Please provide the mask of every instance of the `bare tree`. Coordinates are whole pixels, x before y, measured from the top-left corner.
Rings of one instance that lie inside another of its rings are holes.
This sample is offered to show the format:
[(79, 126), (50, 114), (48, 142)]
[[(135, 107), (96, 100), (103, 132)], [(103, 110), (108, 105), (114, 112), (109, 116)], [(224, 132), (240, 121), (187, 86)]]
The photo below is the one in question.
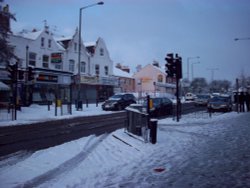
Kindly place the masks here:
[(10, 20), (16, 20), (14, 16), (14, 15), (9, 12), (9, 9), (8, 4), (1, 9), (0, 10), (0, 62), (8, 62), (10, 59), (15, 57), (13, 50), (13, 48), (9, 45), (8, 40), (8, 36), (11, 32), (10, 27)]

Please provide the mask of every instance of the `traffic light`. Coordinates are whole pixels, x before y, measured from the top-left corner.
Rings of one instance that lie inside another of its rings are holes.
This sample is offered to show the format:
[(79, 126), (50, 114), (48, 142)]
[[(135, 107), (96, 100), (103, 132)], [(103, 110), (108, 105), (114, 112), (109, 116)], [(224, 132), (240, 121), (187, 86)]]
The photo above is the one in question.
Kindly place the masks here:
[(12, 83), (16, 83), (17, 79), (17, 64), (13, 64), (15, 65), (8, 65), (8, 68), (7, 69), (9, 73), (8, 77), (9, 77)]
[(28, 67), (28, 81), (33, 81), (34, 79), (34, 75), (33, 68), (32, 67)]
[(176, 77), (177, 79), (181, 79), (182, 77), (182, 58), (181, 57), (177, 57), (176, 62)]
[(175, 77), (175, 73), (176, 69), (175, 64), (174, 60), (175, 61), (172, 53), (171, 53), (167, 54), (167, 55), (165, 59), (167, 62), (165, 65), (167, 76), (168, 77), (173, 77), (171, 78)]
[(23, 80), (24, 78), (24, 71), (23, 70), (19, 70), (18, 72), (18, 76), (19, 80)]

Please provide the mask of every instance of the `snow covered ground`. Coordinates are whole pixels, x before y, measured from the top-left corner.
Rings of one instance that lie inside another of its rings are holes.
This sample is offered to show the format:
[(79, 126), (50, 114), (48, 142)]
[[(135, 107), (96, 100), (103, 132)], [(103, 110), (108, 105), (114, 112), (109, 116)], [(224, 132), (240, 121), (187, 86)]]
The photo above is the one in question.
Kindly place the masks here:
[(99, 136), (92, 135), (54, 147), (32, 153), (24, 152), (19, 152), (7, 158), (1, 158), (0, 163), (0, 186), (5, 188), (12, 187), (74, 187), (78, 188), (107, 187), (143, 187), (141, 188), (153, 187), (250, 187), (250, 151), (249, 147), (250, 139), (249, 135), (250, 131), (250, 113), (239, 113), (234, 112), (222, 114), (213, 114), (211, 119), (206, 112), (187, 114), (178, 122), (173, 121), (172, 118), (163, 119), (158, 121), (157, 144), (144, 143), (141, 138), (128, 135), (123, 129), (118, 130), (112, 133)]
[(72, 115), (64, 113), (68, 110), (66, 110), (67, 106), (65, 105), (63, 108), (63, 115), (61, 115), (61, 108), (57, 107), (57, 116), (55, 116), (55, 106), (53, 105), (50, 106), (50, 110), (48, 110), (48, 106), (46, 105), (38, 105), (34, 104), (29, 107), (22, 107), (21, 111), (17, 111), (17, 120), (11, 121), (11, 116), (10, 112), (8, 115), (7, 110), (3, 111), (0, 111), (0, 126), (19, 125), (23, 125), (29, 123), (37, 122), (46, 121), (54, 119), (63, 119), (76, 117), (81, 116), (87, 116), (103, 114), (114, 113), (115, 112), (107, 111), (103, 111), (101, 108), (101, 103), (97, 105), (95, 104), (89, 104), (88, 107), (84, 104), (83, 107), (82, 111), (77, 111), (74, 105), (72, 105)]

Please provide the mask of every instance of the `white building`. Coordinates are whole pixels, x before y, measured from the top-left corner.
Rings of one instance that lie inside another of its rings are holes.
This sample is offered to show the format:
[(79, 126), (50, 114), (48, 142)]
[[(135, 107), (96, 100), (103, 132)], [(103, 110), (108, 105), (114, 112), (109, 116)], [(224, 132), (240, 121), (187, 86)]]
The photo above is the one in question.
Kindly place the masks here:
[[(14, 47), (14, 52), (18, 59), (18, 62), (11, 62), (14, 63), (18, 63), (19, 70), (25, 71), (24, 79), (19, 80), (19, 82), (24, 84), (19, 85), (18, 93), (19, 91), (19, 96), (22, 101), (26, 101), (29, 97), (29, 102), (33, 102), (44, 103), (48, 101), (54, 100), (55, 97), (67, 101), (70, 96), (70, 89), (71, 79), (72, 73), (69, 72), (65, 61), (64, 60), (65, 49), (60, 46), (55, 40), (52, 33), (51, 33), (46, 25), (43, 30), (39, 31), (34, 29), (33, 31), (23, 31), (19, 33), (10, 35), (9, 38), (10, 45)], [(29, 67), (32, 67), (34, 75), (34, 80), (29, 80), (29, 76), (28, 73)]]
[[(108, 50), (104, 41), (101, 37), (96, 42), (86, 43), (86, 48), (81, 40), (81, 50), (79, 54), (79, 34), (77, 29), (72, 37), (67, 37), (55, 38), (46, 25), (43, 30), (24, 31), (16, 34), (10, 35), (9, 40), (14, 49), (15, 54), (18, 59), (18, 64), (19, 70), (23, 70), (26, 74), (24, 78), (18, 81), (20, 82), (19, 95), (22, 102), (28, 100), (31, 102), (46, 103), (57, 98), (66, 102), (80, 100), (84, 102), (87, 100), (95, 101), (98, 99), (105, 99), (113, 94), (114, 87), (118, 85), (118, 81), (113, 75), (113, 62), (110, 57)], [(29, 67), (33, 67), (34, 80), (30, 81), (28, 74)], [(14, 59), (12, 63), (16, 63)]]

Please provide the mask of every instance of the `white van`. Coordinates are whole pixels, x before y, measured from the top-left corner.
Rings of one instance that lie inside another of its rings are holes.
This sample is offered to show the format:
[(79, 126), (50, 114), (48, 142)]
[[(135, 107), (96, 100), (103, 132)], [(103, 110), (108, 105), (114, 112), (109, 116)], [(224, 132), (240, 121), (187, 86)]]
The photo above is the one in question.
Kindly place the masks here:
[(196, 96), (192, 93), (186, 93), (185, 98), (186, 101), (194, 101), (194, 100)]

